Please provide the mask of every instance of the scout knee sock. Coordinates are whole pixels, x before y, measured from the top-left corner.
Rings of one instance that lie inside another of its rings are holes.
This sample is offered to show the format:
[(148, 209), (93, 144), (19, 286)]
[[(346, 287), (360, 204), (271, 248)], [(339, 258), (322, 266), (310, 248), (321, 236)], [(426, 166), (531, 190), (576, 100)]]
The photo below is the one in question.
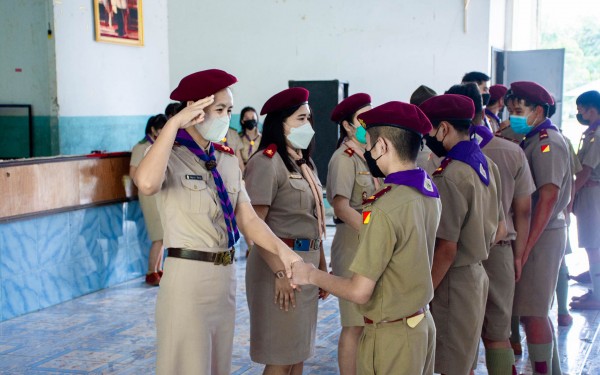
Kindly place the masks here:
[(563, 262), (559, 270), (558, 280), (556, 290), (557, 301), (558, 307), (558, 315), (566, 315), (570, 313), (567, 307), (568, 289), (568, 269), (563, 260)]
[(592, 282), (593, 294), (594, 299), (599, 300), (600, 300), (600, 263), (591, 263), (590, 266), (590, 274)]
[(533, 372), (533, 374), (538, 375), (545, 375), (552, 374), (552, 361), (553, 343), (551, 342), (546, 344), (533, 344), (529, 343), (527, 344), (528, 348), (529, 356)]
[(553, 347), (552, 368), (552, 375), (562, 375), (562, 373), (560, 365), (560, 357), (559, 357), (557, 341), (556, 337), (556, 333), (553, 329)]
[(486, 364), (489, 375), (500, 375), (513, 374), (513, 368), (515, 361), (514, 354), (512, 349), (508, 348), (509, 349), (486, 349)]
[(521, 341), (520, 330), (520, 317), (518, 316), (514, 316), (514, 314), (511, 318), (511, 333), (510, 342), (514, 343), (518, 343)]

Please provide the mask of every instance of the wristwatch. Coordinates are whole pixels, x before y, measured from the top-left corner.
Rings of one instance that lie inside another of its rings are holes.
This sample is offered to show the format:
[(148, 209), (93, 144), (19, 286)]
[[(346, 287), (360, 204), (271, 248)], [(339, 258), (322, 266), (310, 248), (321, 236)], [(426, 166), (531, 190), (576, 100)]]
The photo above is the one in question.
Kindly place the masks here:
[(284, 271), (282, 270), (280, 270), (278, 271), (273, 274), (277, 277), (275, 278), (281, 279), (285, 277), (286, 275)]

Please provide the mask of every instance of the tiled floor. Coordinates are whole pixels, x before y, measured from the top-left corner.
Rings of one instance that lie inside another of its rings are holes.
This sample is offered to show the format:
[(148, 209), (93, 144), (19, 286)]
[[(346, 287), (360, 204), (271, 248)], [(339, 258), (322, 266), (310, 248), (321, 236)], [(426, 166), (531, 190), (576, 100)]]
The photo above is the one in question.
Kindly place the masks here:
[[(62, 304), (0, 323), (0, 374), (154, 374), (155, 349), (154, 318), (154, 305), (158, 288), (147, 287), (140, 278), (130, 282), (85, 296)], [(564, 374), (600, 374), (600, 340), (598, 336), (600, 317), (596, 310), (582, 313), (573, 313), (575, 323), (570, 327), (559, 329), (559, 347)], [(336, 298), (331, 297), (320, 303), (316, 353), (306, 364), (304, 374), (337, 374), (336, 348), (339, 331), (339, 322)], [(233, 374), (261, 374), (262, 366), (252, 363), (249, 358), (249, 321), (244, 288), (245, 260), (242, 256), (236, 264), (238, 273), (237, 314), (233, 361)], [(567, 259), (573, 275), (584, 268), (586, 260), (583, 251), (578, 250)], [(525, 355), (517, 361), (519, 372), (530, 373)], [(586, 289), (579, 285), (571, 285), (570, 294), (582, 294)], [(486, 374), (484, 358), (481, 354), (477, 374)], [(329, 242), (333, 236), (330, 229)]]

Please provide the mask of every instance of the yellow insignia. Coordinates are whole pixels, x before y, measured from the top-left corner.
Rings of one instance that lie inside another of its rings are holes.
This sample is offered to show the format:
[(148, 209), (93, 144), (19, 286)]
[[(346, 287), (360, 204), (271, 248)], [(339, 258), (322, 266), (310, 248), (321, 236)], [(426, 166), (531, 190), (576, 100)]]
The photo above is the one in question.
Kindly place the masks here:
[(271, 150), (266, 150), (266, 153), (269, 155), (273, 155), (273, 151)]
[(252, 140), (251, 142), (250, 140), (250, 145), (254, 146), (255, 142)]
[(225, 137), (224, 137), (221, 142), (225, 143), (226, 141), (227, 143), (227, 138)]
[(369, 224), (371, 216), (371, 211), (363, 211), (363, 224)]
[(542, 145), (541, 148), (541, 152), (544, 153), (550, 152), (550, 145)]
[(359, 123), (364, 127), (366, 128), (366, 123), (361, 119), (359, 119)]

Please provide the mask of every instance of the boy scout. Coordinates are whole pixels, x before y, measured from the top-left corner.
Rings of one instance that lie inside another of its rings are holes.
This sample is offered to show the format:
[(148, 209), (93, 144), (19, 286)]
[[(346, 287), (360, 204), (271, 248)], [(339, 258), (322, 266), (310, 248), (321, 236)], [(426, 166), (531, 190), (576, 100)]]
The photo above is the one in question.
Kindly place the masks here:
[(376, 176), (381, 173), (387, 176), (383, 188), (366, 200), (363, 210), (363, 221), (357, 253), (350, 267), (354, 275), (350, 278), (335, 276), (319, 271), (309, 264), (295, 263), (293, 282), (299, 284), (314, 284), (340, 297), (359, 304), (365, 325), (358, 352), (358, 374), (433, 374), (435, 327), (427, 306), (434, 294), (430, 274), (435, 234), (438, 225), (441, 207), (437, 190), (428, 175), (421, 169), (416, 167), (415, 162), (422, 138), (432, 126), (424, 115), (416, 106), (399, 102), (389, 102), (357, 116), (359, 120), (368, 130), (367, 141), (370, 147), (365, 156), (372, 174)]
[(596, 91), (589, 91), (580, 95), (576, 101), (578, 113), (577, 118), (580, 123), (590, 127), (583, 133), (579, 148), (578, 157), (584, 168), (576, 175), (575, 188), (576, 197), (574, 207), (574, 212), (577, 218), (579, 245), (585, 248), (588, 255), (590, 273), (592, 284), (592, 290), (583, 296), (572, 299), (571, 308), (576, 309), (600, 309), (600, 232), (597, 227), (600, 220), (600, 146), (598, 128), (600, 124), (600, 93)]
[[(333, 275), (345, 277), (352, 277), (349, 267), (355, 255), (359, 240), (359, 232), (362, 225), (362, 202), (374, 193), (379, 182), (369, 171), (364, 155), (364, 151), (366, 143), (366, 131), (357, 120), (357, 116), (371, 109), (371, 99), (369, 95), (364, 93), (357, 93), (346, 98), (335, 107), (331, 115), (331, 120), (339, 124), (340, 128), (340, 136), (338, 149), (334, 153), (328, 165), (327, 190), (327, 198), (334, 210), (336, 230), (331, 249), (331, 260)], [(341, 375), (356, 374), (356, 355), (359, 339), (362, 333), (364, 324), (363, 317), (356, 304), (343, 299), (338, 299), (342, 328), (338, 343), (338, 362)]]
[(490, 99), (485, 109), (485, 115), (487, 119), (490, 124), (493, 131), (495, 132), (500, 129), (501, 120), (499, 116), (503, 109), (504, 105), (504, 97), (509, 88), (501, 84), (497, 84), (490, 86), (489, 91), (490, 95)]
[(464, 95), (444, 94), (425, 101), (420, 107), (434, 126), (425, 140), (438, 157), (445, 157), (440, 166), (433, 174), (433, 180), (438, 187), (442, 203), (442, 215), (436, 237), (435, 252), (432, 270), (432, 277), (435, 293), (431, 307), (438, 334), (436, 344), (435, 372), (445, 374), (468, 374), (475, 362), (479, 340), (481, 333), (488, 291), (488, 278), (481, 262), (488, 258), (490, 247), (506, 234), (499, 184), (500, 176), (497, 166), (482, 153), (477, 143), (469, 140), (469, 128), (475, 113), (474, 102)]
[(521, 145), (527, 157), (537, 190), (532, 197), (532, 215), (530, 231), (522, 261), (523, 267), (521, 278), (516, 286), (513, 308), (513, 314), (519, 316), (524, 324), (528, 343), (529, 356), (535, 374), (560, 373), (560, 369), (552, 367), (553, 349), (553, 328), (548, 316), (557, 282), (558, 272), (566, 244), (566, 223), (564, 211), (570, 201), (571, 175), (568, 148), (563, 137), (547, 116), (553, 100), (548, 92), (541, 86), (533, 82), (522, 81), (512, 83), (508, 93), (514, 106), (514, 114), (510, 119), (512, 131), (526, 136)]

